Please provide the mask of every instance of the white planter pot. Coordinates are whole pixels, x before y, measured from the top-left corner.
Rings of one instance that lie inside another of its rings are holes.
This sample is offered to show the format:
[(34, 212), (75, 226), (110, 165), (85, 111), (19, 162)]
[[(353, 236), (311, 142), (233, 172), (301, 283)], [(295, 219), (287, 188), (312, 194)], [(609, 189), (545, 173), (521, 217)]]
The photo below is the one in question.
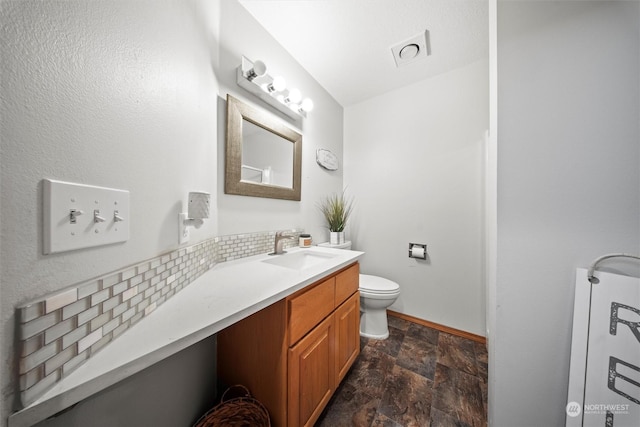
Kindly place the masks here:
[(340, 232), (335, 232), (331, 231), (330, 234), (330, 244), (335, 245), (340, 244), (344, 244), (345, 242), (345, 235), (344, 231)]

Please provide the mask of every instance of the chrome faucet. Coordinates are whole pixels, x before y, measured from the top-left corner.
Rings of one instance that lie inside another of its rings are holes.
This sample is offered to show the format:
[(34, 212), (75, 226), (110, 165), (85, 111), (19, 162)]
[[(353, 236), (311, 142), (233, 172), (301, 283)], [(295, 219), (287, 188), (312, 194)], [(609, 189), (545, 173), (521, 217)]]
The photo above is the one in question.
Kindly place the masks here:
[(270, 255), (277, 255), (286, 253), (287, 252), (283, 250), (283, 240), (291, 239), (295, 239), (297, 237), (295, 236), (283, 234), (286, 232), (284, 231), (277, 231), (275, 236), (274, 245), (274, 252), (269, 254)]

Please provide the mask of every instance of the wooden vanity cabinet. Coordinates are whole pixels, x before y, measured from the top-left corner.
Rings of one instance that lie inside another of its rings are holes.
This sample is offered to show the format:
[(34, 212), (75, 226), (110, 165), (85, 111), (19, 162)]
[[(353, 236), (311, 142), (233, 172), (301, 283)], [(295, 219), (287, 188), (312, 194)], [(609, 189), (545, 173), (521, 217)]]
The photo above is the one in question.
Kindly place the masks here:
[(359, 294), (358, 290), (359, 264), (354, 264), (319, 281), (227, 328), (218, 334), (218, 377), (227, 384), (243, 384), (249, 388), (254, 396), (268, 408), (273, 427), (284, 427), (313, 426), (338, 386), (359, 354)]

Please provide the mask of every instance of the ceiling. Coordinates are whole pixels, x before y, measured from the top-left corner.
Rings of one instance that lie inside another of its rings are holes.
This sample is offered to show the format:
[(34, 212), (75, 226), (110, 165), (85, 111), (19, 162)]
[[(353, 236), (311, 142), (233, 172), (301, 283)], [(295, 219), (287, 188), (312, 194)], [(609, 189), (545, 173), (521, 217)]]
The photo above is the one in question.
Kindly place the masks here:
[[(256, 19), (341, 105), (348, 106), (381, 94), (466, 65), (488, 56), (488, 0), (238, 0)], [(429, 35), (431, 55), (397, 67), (390, 48), (426, 30)]]

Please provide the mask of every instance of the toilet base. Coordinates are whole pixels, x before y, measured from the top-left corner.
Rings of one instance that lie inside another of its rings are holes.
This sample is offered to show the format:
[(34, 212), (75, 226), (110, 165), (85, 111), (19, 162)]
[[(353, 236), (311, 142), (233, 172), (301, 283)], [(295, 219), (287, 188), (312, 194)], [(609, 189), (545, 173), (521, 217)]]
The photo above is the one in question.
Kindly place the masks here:
[(389, 333), (387, 330), (386, 334), (378, 335), (374, 335), (365, 333), (361, 331), (360, 332), (360, 336), (363, 337), (371, 339), (383, 340), (388, 338), (389, 337)]
[(389, 337), (386, 308), (384, 309), (369, 309), (361, 312), (360, 327), (360, 336), (372, 339), (384, 340)]

